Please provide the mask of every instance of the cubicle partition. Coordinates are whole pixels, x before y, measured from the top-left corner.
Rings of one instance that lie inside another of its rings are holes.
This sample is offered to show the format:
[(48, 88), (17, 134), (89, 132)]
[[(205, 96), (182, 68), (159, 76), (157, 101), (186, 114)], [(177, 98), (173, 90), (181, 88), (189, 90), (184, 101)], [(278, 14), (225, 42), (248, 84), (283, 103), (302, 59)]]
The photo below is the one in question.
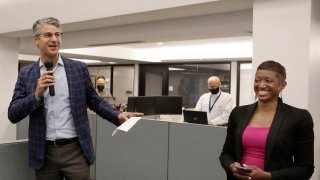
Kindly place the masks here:
[[(26, 160), (28, 158), (27, 153), (27, 148), (28, 132), (29, 122), (29, 118), (28, 116), (22, 120), (18, 123), (17, 124), (17, 138), (18, 142), (14, 143), (9, 144), (10, 148), (12, 148), (13, 152), (9, 154), (8, 154), (7, 150), (6, 152), (0, 152), (0, 157), (5, 156), (12, 155), (10, 154), (20, 153), (16, 155), (19, 156), (23, 156)], [(97, 115), (94, 113), (89, 112), (88, 115), (90, 125), (91, 129), (92, 138), (94, 147), (97, 147), (96, 146), (96, 127), (97, 127), (96, 123)], [(19, 161), (21, 162), (22, 172), (27, 171), (33, 171), (32, 169), (28, 168), (28, 163), (23, 161)], [(90, 178), (93, 180), (95, 179), (95, 164), (90, 167), (90, 173), (91, 171)], [(26, 151), (16, 150), (21, 147), (21, 146), (26, 149), (24, 150)], [(19, 142), (24, 139), (22, 146)], [(9, 179), (12, 180), (22, 180), (20, 179)], [(6, 163), (1, 161), (0, 161), (0, 163)], [(0, 164), (0, 168), (1, 166), (3, 164)], [(1, 180), (1, 176), (0, 174), (0, 178)], [(12, 168), (14, 167), (13, 165)]]
[(102, 180), (106, 179), (115, 180), (167, 180), (168, 149), (168, 122), (164, 122), (143, 120), (139, 122), (127, 133), (119, 131), (116, 135), (112, 136), (111, 135), (116, 126), (98, 117), (97, 124), (97, 136), (96, 159), (96, 180)]
[(128, 132), (120, 132), (114, 136), (111, 136), (112, 132), (116, 127), (98, 117), (97, 120), (96, 180), (106, 179), (119, 180), (139, 180), (143, 179), (162, 180), (200, 180), (217, 179), (222, 180), (226, 179), (226, 175), (219, 162), (218, 158), (221, 152), (226, 133), (226, 128), (222, 127), (215, 127), (202, 125), (142, 119)]
[(29, 168), (28, 167), (27, 157), (28, 159), (27, 150), (27, 141), (21, 141), (17, 142), (0, 144), (0, 179), (7, 180), (35, 180), (35, 175), (33, 170)]
[[(89, 115), (96, 155), (96, 163), (91, 169), (91, 176), (92, 180), (103, 180), (107, 179), (114, 180), (139, 180), (143, 179), (154, 180), (201, 180), (216, 179), (223, 180), (227, 178), (220, 164), (218, 158), (220, 154), (226, 134), (226, 127), (215, 127), (207, 125), (203, 125), (174, 122), (172, 120), (164, 121), (164, 119), (158, 120), (154, 120), (143, 118), (128, 132), (119, 131), (116, 135), (111, 136), (116, 126), (96, 115), (91, 113)], [(0, 158), (1, 178), (13, 180), (20, 180), (22, 179), (31, 180), (35, 179), (33, 170), (28, 168), (27, 157), (27, 142), (24, 141), (0, 145)], [(19, 137), (26, 137), (27, 120), (23, 123), (18, 125)]]
[(215, 127), (195, 124), (181, 123), (170, 123), (169, 132), (169, 160), (168, 164), (169, 168), (168, 175), (168, 180), (215, 180), (222, 180), (226, 179), (226, 175), (218, 159), (222, 149), (226, 134), (226, 128), (222, 127)]

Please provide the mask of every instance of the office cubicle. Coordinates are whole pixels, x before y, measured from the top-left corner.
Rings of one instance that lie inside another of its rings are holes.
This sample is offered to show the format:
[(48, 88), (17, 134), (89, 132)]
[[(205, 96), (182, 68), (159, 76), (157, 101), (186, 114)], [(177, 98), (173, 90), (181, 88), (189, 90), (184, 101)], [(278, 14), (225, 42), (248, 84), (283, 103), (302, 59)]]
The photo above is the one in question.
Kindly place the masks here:
[(128, 132), (120, 132), (114, 136), (111, 136), (112, 131), (117, 127), (97, 117), (97, 130), (96, 179), (102, 179), (137, 180), (145, 179), (160, 180), (200, 180), (217, 179), (222, 180), (226, 179), (225, 173), (219, 162), (218, 158), (221, 152), (226, 133), (226, 127), (215, 127), (207, 125), (190, 124), (146, 119), (142, 119)]
[(0, 168), (1, 170), (0, 179), (7, 180), (35, 180), (35, 175), (33, 170), (29, 168), (28, 167), (28, 162), (27, 160), (28, 156), (27, 145), (27, 141), (18, 141), (16, 142), (0, 144)]
[[(162, 180), (189, 180), (226, 179), (224, 171), (220, 165), (218, 158), (222, 148), (226, 133), (226, 128), (222, 127), (214, 127), (207, 125), (180, 123), (169, 121), (162, 119), (151, 120), (150, 117), (141, 119), (128, 133), (120, 132), (114, 136), (110, 136), (116, 127), (116, 126), (94, 114), (90, 114), (90, 120), (95, 121), (92, 125), (93, 131), (92, 131), (96, 154), (96, 162), (91, 171), (91, 178), (94, 180), (114, 179), (112, 180), (139, 180), (143, 179)], [(22, 159), (18, 165), (16, 160), (6, 167), (9, 175), (19, 167), (21, 174), (32, 179), (33, 175), (33, 170), (29, 169), (27, 165), (27, 146), (26, 142), (19, 142), (18, 144), (10, 144), (11, 151), (3, 150), (3, 146), (0, 146), (0, 157), (5, 159), (0, 159), (1, 166), (5, 166), (10, 156), (15, 156)], [(11, 180), (20, 179), (12, 176)]]

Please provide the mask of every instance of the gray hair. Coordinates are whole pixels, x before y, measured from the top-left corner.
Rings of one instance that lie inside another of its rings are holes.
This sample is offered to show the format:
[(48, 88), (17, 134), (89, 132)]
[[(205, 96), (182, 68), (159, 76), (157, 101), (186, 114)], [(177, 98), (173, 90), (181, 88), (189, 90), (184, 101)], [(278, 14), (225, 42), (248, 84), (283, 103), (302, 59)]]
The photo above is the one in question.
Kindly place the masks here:
[(52, 25), (58, 28), (62, 31), (60, 23), (58, 19), (53, 17), (45, 17), (40, 19), (35, 22), (34, 22), (33, 26), (32, 30), (33, 28), (33, 36), (39, 35), (41, 33), (40, 30), (43, 24), (47, 24)]

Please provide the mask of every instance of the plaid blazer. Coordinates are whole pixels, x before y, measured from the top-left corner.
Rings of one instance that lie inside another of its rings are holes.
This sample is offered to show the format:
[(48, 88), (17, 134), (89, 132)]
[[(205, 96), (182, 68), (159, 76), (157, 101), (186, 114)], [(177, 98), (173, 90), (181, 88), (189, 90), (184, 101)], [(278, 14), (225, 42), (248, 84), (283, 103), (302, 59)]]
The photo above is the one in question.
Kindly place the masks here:
[[(97, 94), (92, 84), (86, 64), (78, 61), (76, 61), (62, 57), (66, 73), (68, 83), (71, 112), (73, 117), (76, 132), (82, 149), (90, 165), (94, 162), (94, 158), (93, 147), (90, 128), (87, 113), (87, 106), (103, 118), (116, 125), (119, 125), (118, 118), (119, 112), (100, 98)], [(40, 76), (39, 59), (38, 61), (20, 70), (14, 91), (13, 97), (8, 109), (8, 118), (13, 123), (17, 123), (29, 115), (29, 139), (28, 146), (29, 166), (35, 169), (39, 169), (43, 166), (45, 151), (46, 129), (46, 118), (44, 108), (43, 99), (39, 102), (35, 96), (35, 92), (37, 85), (37, 81)]]

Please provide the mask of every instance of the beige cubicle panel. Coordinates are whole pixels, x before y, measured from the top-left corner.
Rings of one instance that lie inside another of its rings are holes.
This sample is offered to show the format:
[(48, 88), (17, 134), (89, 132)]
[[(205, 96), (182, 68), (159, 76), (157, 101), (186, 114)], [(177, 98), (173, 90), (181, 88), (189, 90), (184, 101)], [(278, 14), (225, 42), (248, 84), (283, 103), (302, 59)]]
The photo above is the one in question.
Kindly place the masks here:
[(28, 156), (27, 145), (27, 141), (18, 141), (20, 142), (16, 142), (0, 144), (0, 179), (7, 180), (36, 180), (35, 175), (33, 170), (28, 167), (28, 162), (27, 160)]
[(220, 164), (219, 159), (218, 159), (222, 149), (224, 142), (226, 134), (226, 127), (216, 127), (208, 125), (203, 125), (183, 123), (170, 123), (169, 132), (170, 139), (169, 142), (169, 161), (168, 180), (206, 180), (210, 179), (215, 180), (226, 180), (226, 175), (224, 170)]
[(97, 137), (96, 160), (96, 176), (97, 180), (101, 179), (124, 180), (167, 180), (168, 137), (168, 122), (141, 120), (127, 133), (121, 131), (112, 137), (111, 135), (116, 126), (98, 117), (97, 120)]
[[(33, 171), (32, 169), (28, 168), (27, 159), (28, 158), (27, 151), (28, 130), (29, 125), (29, 115), (18, 123), (17, 124), (17, 141), (24, 140), (26, 141), (22, 143), (17, 142), (19, 143), (12, 144), (10, 145), (13, 150), (15, 150), (10, 154), (19, 153), (17, 156), (22, 156), (26, 159), (26, 163), (22, 163), (21, 165), (23, 168), (23, 170), (26, 169)], [(96, 140), (96, 120), (97, 116), (95, 113), (89, 112), (88, 115), (90, 125), (91, 129), (92, 138), (94, 146), (94, 150), (95, 150)], [(90, 176), (92, 180), (95, 180), (95, 164), (91, 166), (90, 171), (91, 172)], [(26, 149), (25, 150), (26, 152), (17, 149), (21, 147)], [(21, 180), (22, 179), (18, 179), (16, 180)], [(11, 180), (15, 180), (16, 179), (13, 179)], [(23, 155), (21, 154), (22, 152), (23, 154)], [(15, 167), (13, 166), (12, 166), (13, 168)], [(2, 155), (1, 153), (0, 156)], [(1, 180), (1, 175), (0, 178)]]
[(163, 121), (142, 119), (127, 133), (121, 131), (114, 136), (111, 136), (112, 132), (116, 127), (110, 123), (105, 121), (98, 117), (97, 120), (96, 175), (97, 180), (102, 179), (125, 180), (139, 180), (143, 179), (162, 180), (203, 180), (214, 179), (225, 180), (226, 176), (219, 162), (218, 157), (220, 155), (227, 128), (221, 127), (214, 127), (206, 125), (189, 124)]
[[(201, 180), (214, 179), (225, 180), (226, 176), (219, 162), (218, 158), (221, 152), (226, 133), (226, 127), (215, 127), (207, 125), (203, 125), (183, 123), (177, 117), (165, 120), (167, 116), (153, 117), (158, 120), (152, 120), (143, 118), (128, 132), (118, 132), (114, 137), (112, 134), (116, 127), (111, 123), (90, 112), (89, 116), (96, 156), (96, 163), (91, 169), (91, 178), (94, 180), (102, 180), (106, 179), (119, 180), (139, 180), (143, 179), (162, 180)], [(21, 164), (16, 166), (15, 161), (9, 162), (10, 166), (6, 166), (8, 175), (21, 165), (22, 173), (32, 177), (29, 173), (34, 171), (27, 167), (27, 142), (23, 142), (0, 147), (1, 166), (4, 166), (10, 156), (22, 157)], [(18, 126), (20, 137), (26, 137), (27, 119)], [(14, 180), (18, 178), (11, 178)]]

